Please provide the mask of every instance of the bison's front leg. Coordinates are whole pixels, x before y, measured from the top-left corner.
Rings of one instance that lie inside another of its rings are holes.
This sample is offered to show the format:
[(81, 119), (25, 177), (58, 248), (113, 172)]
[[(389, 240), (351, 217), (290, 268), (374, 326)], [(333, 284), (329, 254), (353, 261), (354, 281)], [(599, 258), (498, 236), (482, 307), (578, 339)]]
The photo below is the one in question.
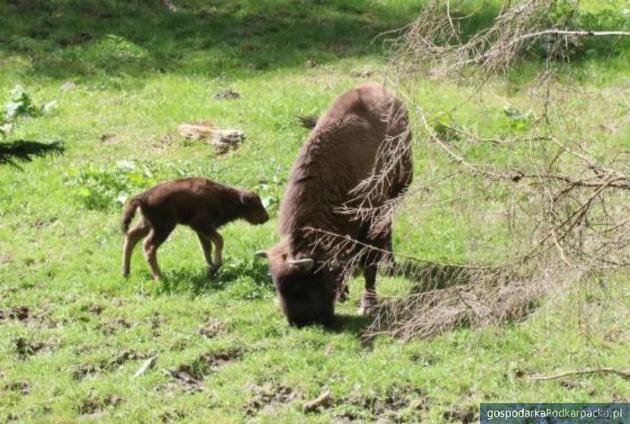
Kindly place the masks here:
[(336, 296), (336, 300), (341, 303), (343, 303), (347, 301), (349, 296), (349, 290), (348, 283), (346, 279), (344, 279), (337, 285)]

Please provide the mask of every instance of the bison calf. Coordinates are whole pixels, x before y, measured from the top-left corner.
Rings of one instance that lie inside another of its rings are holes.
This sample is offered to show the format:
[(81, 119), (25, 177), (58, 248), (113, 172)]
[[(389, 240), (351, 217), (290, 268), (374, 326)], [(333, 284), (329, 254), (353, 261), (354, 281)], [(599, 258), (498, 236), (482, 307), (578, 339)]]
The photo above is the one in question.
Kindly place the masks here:
[[(156, 251), (178, 224), (188, 225), (197, 233), (210, 273), (219, 268), (222, 263), (223, 240), (217, 229), (229, 222), (239, 219), (244, 219), (252, 224), (262, 224), (268, 220), (268, 215), (258, 195), (250, 191), (225, 186), (200, 177), (193, 177), (164, 182), (132, 198), (127, 205), (123, 213), (122, 228), (125, 235), (123, 250), (123, 276), (128, 277), (130, 270), (130, 260), (134, 248), (139, 241), (148, 235), (144, 243), (144, 252), (153, 277), (156, 281), (161, 275), (157, 260)], [(134, 228), (128, 229), (138, 206), (141, 210), (141, 220)], [(215, 247), (214, 263), (211, 258), (213, 242)]]

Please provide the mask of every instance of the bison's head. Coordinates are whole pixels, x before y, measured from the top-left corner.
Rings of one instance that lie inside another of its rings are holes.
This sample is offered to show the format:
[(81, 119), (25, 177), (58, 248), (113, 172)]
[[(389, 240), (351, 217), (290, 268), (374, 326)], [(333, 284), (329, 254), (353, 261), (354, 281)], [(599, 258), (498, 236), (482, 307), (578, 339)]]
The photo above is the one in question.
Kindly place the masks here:
[(260, 198), (257, 193), (249, 191), (243, 191), (240, 197), (244, 212), (243, 213), (243, 218), (251, 224), (264, 224), (269, 218), (268, 214)]
[(283, 242), (266, 252), (259, 252), (258, 255), (268, 257), (270, 270), (276, 289), (281, 308), (287, 318), (290, 325), (301, 327), (306, 325), (315, 324), (331, 325), (334, 320), (334, 306), (338, 279), (334, 272), (325, 267), (319, 267), (311, 257), (293, 257)]

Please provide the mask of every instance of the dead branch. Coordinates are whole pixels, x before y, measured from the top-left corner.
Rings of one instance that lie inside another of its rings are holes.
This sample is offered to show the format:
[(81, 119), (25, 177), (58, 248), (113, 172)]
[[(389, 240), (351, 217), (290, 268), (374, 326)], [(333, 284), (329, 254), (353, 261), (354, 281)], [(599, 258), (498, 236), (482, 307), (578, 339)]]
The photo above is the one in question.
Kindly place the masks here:
[(532, 376), (531, 379), (539, 381), (546, 380), (550, 380), (559, 379), (570, 376), (579, 375), (585, 375), (603, 373), (610, 373), (618, 375), (626, 379), (630, 379), (630, 370), (623, 370), (612, 368), (598, 368), (594, 369), (590, 369), (570, 371), (554, 375), (548, 376)]
[[(594, 141), (592, 149), (585, 145), (575, 123), (565, 117), (576, 116), (571, 104), (559, 96), (554, 60), (565, 56), (575, 37), (624, 37), (630, 34), (623, 31), (594, 31), (548, 28), (547, 13), (556, 0), (526, 0), (506, 3), (492, 25), (466, 40), (460, 33), (463, 18), (448, 0), (429, 1), (418, 17), (393, 44), (389, 78), (399, 97), (407, 104), (417, 146), (432, 166), (426, 176), (414, 177), (415, 183), (400, 197), (382, 202), (379, 197), (407, 152), (395, 138), (384, 142), (372, 174), (354, 189), (352, 202), (338, 208), (337, 212), (370, 224), (372, 235), (389, 228), (398, 213), (412, 214), (408, 217), (422, 226), (422, 211), (436, 208), (475, 218), (480, 225), (496, 225), (496, 220), (485, 218), (490, 214), (507, 216), (511, 241), (500, 258), (490, 261), (470, 257), (468, 264), (431, 262), (404, 252), (394, 252), (399, 260), (392, 272), (413, 280), (418, 285), (406, 296), (384, 300), (378, 308), (376, 317), (366, 334), (370, 336), (384, 333), (405, 339), (431, 336), (458, 326), (477, 326), (524, 318), (542, 296), (578, 283), (592, 270), (617, 268), (630, 263), (630, 221), (627, 216), (630, 169), (622, 158), (603, 155)], [(539, 102), (539, 109), (525, 115), (528, 133), (514, 137), (480, 135), (449, 124), (463, 106), (475, 102), (475, 109), (484, 108), (477, 102), (483, 97), (482, 86), (498, 71), (508, 71), (527, 47), (538, 40), (546, 58), (543, 71), (532, 94)], [(429, 112), (425, 105), (415, 97), (418, 74), (427, 70), (432, 78), (447, 77), (464, 71), (464, 64), (475, 78), (470, 92), (444, 111)], [(372, 249), (389, 257), (393, 252), (375, 248), (346, 236), (309, 227), (315, 238), (314, 249), (323, 249), (333, 257), (325, 266), (341, 267), (347, 276)], [(491, 148), (504, 153), (517, 152), (519, 161), (494, 159), (493, 155), (479, 154)], [(586, 98), (572, 88), (564, 95), (578, 100)], [(495, 210), (484, 211), (485, 205)]]

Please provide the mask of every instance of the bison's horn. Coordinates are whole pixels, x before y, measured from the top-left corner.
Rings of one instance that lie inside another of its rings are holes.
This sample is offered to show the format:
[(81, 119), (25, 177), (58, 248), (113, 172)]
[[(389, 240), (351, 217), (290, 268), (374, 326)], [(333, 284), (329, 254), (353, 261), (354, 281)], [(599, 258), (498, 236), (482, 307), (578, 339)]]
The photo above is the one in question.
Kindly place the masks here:
[(256, 252), (255, 253), (255, 257), (261, 257), (268, 258), (268, 255), (266, 251), (258, 251)]
[(302, 259), (297, 259), (289, 260), (288, 263), (291, 268), (298, 269), (305, 272), (311, 271), (314, 265), (314, 260), (311, 258), (300, 258)]

